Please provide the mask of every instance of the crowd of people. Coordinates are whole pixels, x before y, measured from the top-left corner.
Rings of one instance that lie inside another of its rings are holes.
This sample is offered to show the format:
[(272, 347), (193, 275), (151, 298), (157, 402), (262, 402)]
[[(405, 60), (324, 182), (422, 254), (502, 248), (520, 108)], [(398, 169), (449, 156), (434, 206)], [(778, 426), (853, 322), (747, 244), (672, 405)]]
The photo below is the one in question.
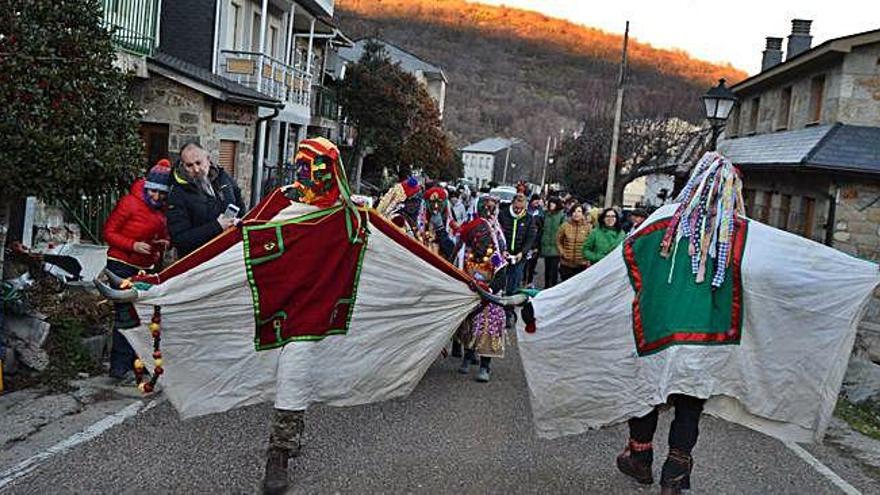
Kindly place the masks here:
[[(456, 187), (409, 177), (389, 189), (377, 202), (377, 210), (407, 234), (464, 271), (493, 293), (510, 295), (524, 289), (549, 288), (578, 274), (600, 260), (622, 243), (626, 233), (638, 227), (648, 215), (642, 210), (631, 211), (625, 224), (619, 209), (609, 208), (602, 210), (580, 202), (568, 194), (530, 195), (526, 184), (518, 183), (516, 195), (509, 201), (493, 196), (488, 188), (474, 193), (467, 186)], [(489, 382), (491, 358), (503, 356), (505, 331), (512, 328), (516, 319), (514, 311), (487, 303), (461, 326), (452, 345), (452, 356), (462, 358), (459, 373), (470, 374), (470, 365), (479, 364), (476, 381)], [(536, 276), (540, 259), (543, 259), (543, 285)]]

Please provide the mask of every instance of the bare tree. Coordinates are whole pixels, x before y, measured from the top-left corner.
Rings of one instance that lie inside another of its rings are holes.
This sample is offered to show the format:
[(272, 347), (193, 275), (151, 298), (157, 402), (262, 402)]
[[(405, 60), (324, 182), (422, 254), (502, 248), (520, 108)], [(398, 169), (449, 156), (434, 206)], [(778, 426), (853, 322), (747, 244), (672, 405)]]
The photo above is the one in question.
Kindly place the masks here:
[[(693, 152), (694, 148), (702, 149), (700, 136), (706, 131), (679, 118), (640, 118), (626, 121), (622, 124), (614, 192), (614, 204), (620, 204), (624, 188), (635, 179), (654, 173), (673, 173), (682, 161), (683, 156)], [(601, 115), (585, 121), (580, 134), (566, 139), (557, 154), (557, 161), (560, 165), (563, 180), (570, 190), (585, 198), (596, 198), (604, 192), (607, 179), (607, 164), (609, 158), (613, 119), (606, 115)]]

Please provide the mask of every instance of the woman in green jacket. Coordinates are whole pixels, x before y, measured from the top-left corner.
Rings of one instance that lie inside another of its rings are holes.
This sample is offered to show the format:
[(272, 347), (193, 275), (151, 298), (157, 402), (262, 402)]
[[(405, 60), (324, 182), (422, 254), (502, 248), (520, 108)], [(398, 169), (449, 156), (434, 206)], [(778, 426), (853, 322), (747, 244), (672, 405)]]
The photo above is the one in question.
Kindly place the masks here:
[(583, 252), (584, 258), (592, 264), (598, 262), (619, 245), (624, 240), (625, 236), (620, 227), (620, 220), (617, 211), (612, 208), (606, 208), (599, 217), (598, 227), (592, 230), (583, 247)]
[(553, 197), (549, 199), (541, 237), (540, 256), (544, 259), (545, 275), (544, 279), (545, 283), (545, 288), (550, 288), (557, 284), (558, 280), (560, 255), (557, 248), (557, 234), (560, 227), (565, 219), (565, 215), (561, 207), (561, 200), (557, 197)]

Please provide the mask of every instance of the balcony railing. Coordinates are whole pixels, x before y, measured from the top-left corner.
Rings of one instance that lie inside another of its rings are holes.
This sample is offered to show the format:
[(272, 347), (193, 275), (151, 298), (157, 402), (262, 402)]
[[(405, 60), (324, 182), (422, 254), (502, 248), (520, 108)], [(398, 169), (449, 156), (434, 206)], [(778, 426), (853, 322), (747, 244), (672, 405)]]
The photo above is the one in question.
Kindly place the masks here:
[(314, 100), (312, 110), (312, 115), (332, 120), (338, 120), (339, 112), (338, 98), (335, 90), (322, 86), (314, 86)]
[(309, 106), (311, 98), (311, 76), (303, 70), (286, 64), (265, 54), (253, 52), (222, 50), (219, 73), (227, 78), (272, 98), (288, 103)]
[(146, 56), (151, 55), (155, 46), (157, 26), (159, 0), (103, 0), (103, 25), (112, 31), (112, 38), (117, 47), (123, 50)]

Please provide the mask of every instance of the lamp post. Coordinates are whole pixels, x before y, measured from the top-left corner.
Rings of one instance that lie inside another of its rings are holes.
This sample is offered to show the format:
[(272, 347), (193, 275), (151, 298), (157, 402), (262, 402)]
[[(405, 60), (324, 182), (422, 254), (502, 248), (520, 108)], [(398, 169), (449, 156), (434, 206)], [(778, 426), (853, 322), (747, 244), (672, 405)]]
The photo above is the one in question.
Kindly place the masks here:
[(721, 78), (717, 86), (711, 88), (702, 98), (705, 108), (707, 119), (710, 123), (712, 135), (711, 144), (711, 150), (717, 149), (717, 141), (718, 137), (723, 130), (725, 126), (731, 111), (737, 101), (736, 95), (725, 86), (725, 79)]

